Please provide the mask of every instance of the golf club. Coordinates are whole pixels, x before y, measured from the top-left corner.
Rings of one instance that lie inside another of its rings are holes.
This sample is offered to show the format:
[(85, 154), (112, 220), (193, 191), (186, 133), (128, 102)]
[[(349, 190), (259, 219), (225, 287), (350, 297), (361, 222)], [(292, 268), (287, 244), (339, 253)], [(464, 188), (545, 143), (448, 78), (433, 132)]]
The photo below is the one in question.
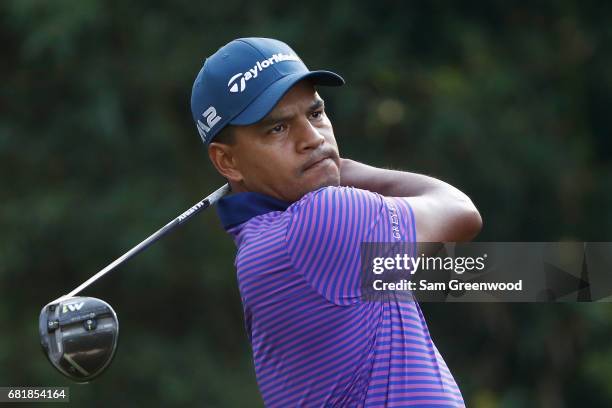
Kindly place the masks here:
[(75, 296), (80, 292), (108, 273), (148, 247), (176, 227), (184, 223), (194, 215), (211, 206), (230, 191), (230, 186), (225, 184), (134, 247), (70, 292), (49, 303), (42, 308), (39, 318), (39, 331), (41, 344), (45, 354), (53, 366), (65, 376), (78, 383), (88, 382), (99, 375), (108, 367), (114, 356), (117, 347), (119, 328), (118, 318), (112, 307), (102, 300), (91, 297)]

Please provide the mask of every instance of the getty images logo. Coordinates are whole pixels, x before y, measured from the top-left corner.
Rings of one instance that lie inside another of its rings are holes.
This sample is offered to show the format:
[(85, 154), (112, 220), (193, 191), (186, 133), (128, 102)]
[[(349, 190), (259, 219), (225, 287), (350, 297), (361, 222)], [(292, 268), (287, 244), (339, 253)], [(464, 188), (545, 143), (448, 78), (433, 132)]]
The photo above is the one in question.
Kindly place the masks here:
[(290, 55), (281, 53), (273, 54), (270, 58), (261, 61), (257, 61), (255, 65), (246, 72), (233, 75), (228, 82), (228, 87), (230, 92), (233, 93), (243, 92), (246, 87), (246, 82), (253, 78), (257, 78), (258, 74), (262, 71), (275, 63), (286, 61), (301, 61), (296, 55)]

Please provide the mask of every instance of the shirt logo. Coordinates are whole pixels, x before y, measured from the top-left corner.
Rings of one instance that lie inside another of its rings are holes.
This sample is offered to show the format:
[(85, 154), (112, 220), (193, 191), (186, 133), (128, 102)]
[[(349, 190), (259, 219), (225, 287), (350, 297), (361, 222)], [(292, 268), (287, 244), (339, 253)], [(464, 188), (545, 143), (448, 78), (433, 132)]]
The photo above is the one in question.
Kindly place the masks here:
[(206, 124), (200, 120), (197, 121), (197, 128), (200, 135), (204, 143), (207, 143), (208, 134), (213, 127), (221, 120), (221, 117), (216, 113), (216, 109), (212, 106), (208, 107), (201, 116), (206, 120)]
[(401, 239), (401, 236), (399, 226), (399, 218), (397, 208), (394, 203), (388, 202), (389, 215), (391, 227), (393, 238), (397, 240)]
[(258, 74), (275, 63), (286, 61), (300, 61), (299, 56), (280, 53), (278, 53), (271, 56), (270, 58), (259, 61), (250, 69), (243, 73), (238, 73), (232, 76), (228, 82), (229, 92), (234, 93), (242, 92), (245, 90), (247, 81), (258, 77)]

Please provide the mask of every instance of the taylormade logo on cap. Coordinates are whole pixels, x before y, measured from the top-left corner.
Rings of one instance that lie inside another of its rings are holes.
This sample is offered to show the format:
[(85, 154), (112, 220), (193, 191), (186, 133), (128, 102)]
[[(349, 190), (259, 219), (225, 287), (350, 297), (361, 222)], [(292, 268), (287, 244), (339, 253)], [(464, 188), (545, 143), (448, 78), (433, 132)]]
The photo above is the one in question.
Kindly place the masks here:
[(227, 85), (231, 93), (243, 92), (246, 87), (246, 82), (257, 77), (258, 73), (262, 71), (275, 63), (286, 61), (301, 61), (296, 55), (291, 55), (280, 53), (278, 53), (267, 59), (261, 61), (257, 61), (255, 65), (245, 73), (237, 73), (230, 78)]

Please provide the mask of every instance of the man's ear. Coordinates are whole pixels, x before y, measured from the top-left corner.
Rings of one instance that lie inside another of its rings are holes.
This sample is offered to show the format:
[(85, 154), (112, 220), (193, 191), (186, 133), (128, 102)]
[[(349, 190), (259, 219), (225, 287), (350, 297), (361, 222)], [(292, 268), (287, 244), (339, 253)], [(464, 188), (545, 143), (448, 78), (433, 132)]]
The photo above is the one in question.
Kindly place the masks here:
[(242, 174), (237, 167), (237, 161), (231, 145), (213, 142), (208, 147), (208, 154), (211, 161), (220, 174), (231, 182), (240, 183), (243, 179)]

